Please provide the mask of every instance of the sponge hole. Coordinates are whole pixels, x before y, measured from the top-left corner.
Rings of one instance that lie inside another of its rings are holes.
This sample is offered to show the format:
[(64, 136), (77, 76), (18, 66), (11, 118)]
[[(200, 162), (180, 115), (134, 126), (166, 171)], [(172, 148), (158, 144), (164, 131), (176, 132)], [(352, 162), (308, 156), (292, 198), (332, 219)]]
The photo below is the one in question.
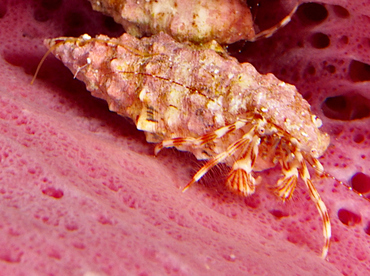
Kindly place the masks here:
[(336, 16), (344, 19), (347, 18), (349, 18), (350, 14), (348, 10), (343, 7), (338, 5), (334, 5), (333, 8), (333, 10)]
[(340, 37), (339, 42), (339, 44), (346, 45), (349, 43), (349, 39), (348, 36), (344, 35), (345, 36)]
[(370, 235), (370, 222), (368, 222), (366, 227), (364, 228), (364, 232), (368, 235)]
[(41, 8), (37, 8), (34, 10), (33, 17), (34, 19), (39, 22), (45, 22), (49, 20), (50, 18), (49, 12), (48, 12), (45, 10)]
[(258, 200), (258, 196), (249, 196), (251, 197), (246, 197), (244, 201), (246, 205), (247, 206), (253, 209), (255, 209), (259, 207), (261, 203), (259, 199)]
[(275, 218), (280, 219), (284, 217), (288, 217), (289, 215), (289, 214), (281, 210), (273, 209), (268, 211), (275, 217)]
[(365, 194), (370, 192), (370, 176), (365, 174), (361, 172), (359, 172), (352, 176), (351, 181), (351, 185), (354, 190), (362, 194)]
[(0, 260), (4, 261), (8, 263), (19, 263), (21, 262), (21, 258), (24, 253), (17, 248), (18, 249), (12, 249), (8, 250), (5, 248), (1, 248), (0, 251)]
[(85, 18), (82, 13), (76, 12), (68, 12), (65, 17), (65, 21), (68, 27), (73, 28), (79, 28), (84, 27), (85, 23)]
[(338, 219), (345, 225), (349, 226), (353, 226), (360, 223), (361, 221), (361, 216), (346, 209), (343, 208), (338, 211)]
[(52, 16), (51, 14), (53, 11), (59, 9), (62, 4), (62, 0), (40, 0), (38, 4), (34, 11), (33, 16), (34, 19), (39, 22), (45, 22), (49, 20)]
[(330, 40), (329, 36), (323, 33), (314, 33), (310, 38), (310, 42), (312, 46), (313, 47), (317, 49), (322, 49), (327, 48), (330, 44)]
[(51, 11), (56, 10), (61, 7), (63, 0), (41, 0), (41, 6), (47, 10)]
[(67, 231), (71, 231), (72, 232), (78, 230), (79, 228), (77, 224), (73, 222), (70, 222), (65, 224), (65, 228)]
[(322, 109), (325, 116), (332, 119), (347, 121), (365, 118), (370, 117), (370, 100), (360, 95), (353, 93), (351, 94), (343, 95), (332, 97), (327, 98), (322, 105)]
[(0, 3), (0, 19), (4, 17), (6, 15), (7, 11), (7, 0), (2, 0)]
[(42, 193), (48, 196), (52, 197), (56, 199), (59, 199), (63, 197), (64, 195), (63, 191), (59, 189), (57, 189), (53, 187), (48, 187), (44, 189), (43, 188)]
[(303, 23), (310, 24), (316, 24), (320, 23), (325, 20), (328, 16), (328, 12), (326, 8), (322, 5), (317, 3), (303, 3), (305, 4), (301, 4), (297, 12), (298, 17), (300, 18)]
[(329, 65), (324, 68), (324, 69), (331, 74), (337, 73), (336, 72), (336, 67), (333, 65)]
[(307, 66), (305, 72), (310, 75), (313, 76), (316, 74), (316, 68), (312, 65), (311, 64)]
[(353, 137), (353, 140), (354, 142), (359, 144), (363, 142), (365, 140), (365, 136), (363, 134), (359, 133), (357, 135), (356, 133)]
[(359, 82), (370, 81), (370, 65), (359, 61), (353, 60), (352, 60), (349, 66), (349, 75), (352, 81), (357, 82)]

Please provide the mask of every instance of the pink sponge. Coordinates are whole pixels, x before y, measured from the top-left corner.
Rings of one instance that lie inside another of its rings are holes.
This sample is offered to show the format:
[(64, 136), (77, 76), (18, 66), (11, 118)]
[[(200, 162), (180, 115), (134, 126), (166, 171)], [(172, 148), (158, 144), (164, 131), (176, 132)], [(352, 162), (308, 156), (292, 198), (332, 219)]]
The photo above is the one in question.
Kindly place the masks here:
[[(224, 188), (224, 168), (216, 169), (211, 176), (182, 194), (181, 189), (202, 164), (189, 154), (166, 149), (157, 157), (153, 156), (154, 145), (146, 143), (143, 134), (128, 120), (108, 111), (107, 104), (95, 98), (53, 57), (48, 57), (34, 85), (29, 85), (35, 69), (45, 51), (41, 41), (49, 37), (105, 34), (118, 37), (124, 30), (109, 18), (92, 11), (88, 1), (55, 1), (1, 1), (0, 6), (0, 92), (0, 275), (332, 275), (367, 275), (370, 264), (370, 203), (331, 178), (312, 177), (328, 208), (332, 223), (333, 238), (327, 261), (321, 259), (322, 237), (321, 220), (305, 189), (299, 186), (292, 201), (283, 203), (267, 189), (279, 178), (279, 169), (273, 169), (260, 174), (266, 181), (257, 188), (256, 194), (249, 198), (237, 196)], [(343, 7), (343, 1), (327, 0), (326, 4), (303, 3), (290, 23), (271, 38), (252, 43), (229, 46), (230, 51), (242, 49), (239, 60), (251, 62), (262, 73), (272, 72), (282, 80), (294, 84), (312, 106), (313, 111), (323, 119), (323, 129), (331, 134), (332, 144), (320, 160), (330, 174), (368, 196), (370, 177), (369, 87), (369, 5), (355, 0)], [(291, 5), (283, 1), (277, 6), (264, 7), (262, 0), (256, 16), (256, 24), (261, 30), (274, 24), (287, 14)]]

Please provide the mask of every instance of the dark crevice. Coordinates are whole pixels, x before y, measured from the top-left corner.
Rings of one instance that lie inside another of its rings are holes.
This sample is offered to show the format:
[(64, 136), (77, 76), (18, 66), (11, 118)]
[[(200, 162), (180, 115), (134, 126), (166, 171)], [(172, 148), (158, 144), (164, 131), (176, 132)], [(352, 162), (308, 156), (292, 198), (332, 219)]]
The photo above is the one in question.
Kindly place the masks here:
[(7, 8), (7, 0), (2, 0), (0, 3), (0, 19), (4, 17), (6, 14), (8, 9)]
[(344, 36), (346, 35), (342, 36), (339, 40), (340, 43), (344, 45), (347, 45), (349, 43), (349, 39), (348, 36)]
[(345, 225), (349, 226), (353, 226), (360, 223), (361, 221), (361, 215), (354, 213), (353, 212), (343, 208), (338, 211), (338, 217), (341, 222)]
[(345, 18), (344, 19), (349, 17), (350, 15), (349, 11), (343, 7), (338, 5), (333, 5), (333, 10), (336, 15), (337, 16), (341, 18)]
[(309, 65), (305, 68), (307, 69), (305, 70), (308, 75), (314, 76), (316, 73), (316, 69), (313, 65)]
[(41, 6), (47, 10), (51, 11), (56, 10), (60, 8), (63, 2), (63, 0), (41, 0)]
[(297, 12), (298, 17), (299, 17), (302, 22), (308, 25), (321, 23), (323, 21), (327, 18), (328, 14), (328, 12), (326, 8), (322, 5), (317, 3), (303, 3), (305, 4), (301, 4)]
[(369, 221), (364, 229), (365, 233), (368, 235), (370, 235), (370, 223)]
[(314, 33), (310, 38), (310, 42), (312, 46), (313, 47), (317, 49), (322, 49), (327, 48), (330, 44), (330, 40), (329, 36), (323, 33)]
[(355, 135), (354, 134), (353, 140), (354, 142), (359, 144), (363, 142), (365, 139), (364, 135), (360, 133), (359, 133)]
[(332, 74), (334, 74), (336, 71), (336, 67), (333, 65), (327, 65), (329, 66), (325, 66), (324, 69), (328, 72)]
[(289, 215), (289, 214), (281, 210), (273, 209), (268, 211), (272, 214), (272, 215), (278, 219), (280, 219), (284, 217), (288, 217)]
[(39, 22), (45, 22), (49, 20), (50, 18), (50, 13), (45, 10), (41, 8), (37, 8), (34, 10), (33, 17), (34, 19)]
[(52, 197), (56, 199), (58, 199), (62, 198), (64, 194), (62, 190), (54, 188), (55, 187), (48, 187), (44, 189), (43, 188), (42, 193), (48, 196)]
[(362, 194), (365, 194), (370, 192), (370, 176), (361, 172), (359, 172), (352, 176), (351, 181), (351, 185), (354, 190)]
[(349, 93), (349, 94), (332, 97), (327, 98), (322, 105), (322, 109), (325, 116), (332, 119), (347, 121), (366, 118), (370, 116), (370, 100), (366, 98), (361, 95), (354, 93)]
[(370, 81), (370, 65), (359, 61), (353, 60), (352, 61), (349, 66), (349, 75), (352, 81), (357, 82), (359, 82)]

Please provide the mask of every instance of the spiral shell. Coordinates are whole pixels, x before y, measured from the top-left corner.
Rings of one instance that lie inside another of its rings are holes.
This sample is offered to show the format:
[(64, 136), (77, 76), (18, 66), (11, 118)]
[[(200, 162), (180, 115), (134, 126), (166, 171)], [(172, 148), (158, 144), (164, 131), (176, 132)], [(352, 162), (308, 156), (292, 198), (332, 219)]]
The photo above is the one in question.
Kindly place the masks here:
[(151, 1), (145, 0), (89, 0), (94, 10), (102, 12), (113, 17), (117, 23), (120, 23), (128, 33), (137, 37), (152, 35), (163, 31), (180, 41), (191, 41), (197, 43), (206, 42), (213, 39), (222, 44), (229, 44), (240, 40), (253, 38), (255, 34), (253, 26), (253, 19), (249, 8), (246, 2), (238, 0), (230, 0), (226, 1), (214, 0), (185, 0), (187, 1), (171, 0)]

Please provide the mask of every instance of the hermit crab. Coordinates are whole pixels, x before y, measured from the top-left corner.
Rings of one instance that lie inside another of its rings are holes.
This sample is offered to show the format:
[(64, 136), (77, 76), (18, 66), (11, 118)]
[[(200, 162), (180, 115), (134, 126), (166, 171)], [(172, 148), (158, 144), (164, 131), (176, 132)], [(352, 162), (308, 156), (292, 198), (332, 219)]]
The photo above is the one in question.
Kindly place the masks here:
[(106, 100), (111, 110), (134, 121), (138, 129), (144, 131), (148, 142), (157, 143), (155, 154), (164, 148), (172, 147), (193, 153), (198, 160), (207, 160), (206, 164), (195, 174), (184, 190), (200, 179), (215, 166), (223, 162), (231, 168), (225, 184), (231, 189), (246, 196), (254, 194), (256, 184), (254, 172), (281, 165), (282, 177), (278, 180), (274, 189), (277, 195), (283, 200), (291, 198), (299, 178), (303, 180), (318, 210), (323, 221), (324, 246), (322, 252), (323, 259), (327, 256), (331, 232), (330, 220), (327, 209), (311, 180), (307, 165), (311, 166), (319, 174), (323, 174), (323, 168), (318, 159), (328, 148), (330, 137), (320, 130), (321, 120), (313, 114), (307, 101), (299, 94), (294, 86), (280, 81), (273, 74), (260, 75), (250, 63), (240, 63), (232, 57), (216, 42), (212, 41), (201, 46), (190, 43), (179, 43), (163, 32), (151, 37), (138, 39), (126, 33), (118, 38), (112, 38), (102, 35), (92, 38), (86, 34), (76, 38), (63, 37), (46, 40), (45, 43), (49, 50), (67, 66), (77, 78), (83, 81), (93, 96)]

